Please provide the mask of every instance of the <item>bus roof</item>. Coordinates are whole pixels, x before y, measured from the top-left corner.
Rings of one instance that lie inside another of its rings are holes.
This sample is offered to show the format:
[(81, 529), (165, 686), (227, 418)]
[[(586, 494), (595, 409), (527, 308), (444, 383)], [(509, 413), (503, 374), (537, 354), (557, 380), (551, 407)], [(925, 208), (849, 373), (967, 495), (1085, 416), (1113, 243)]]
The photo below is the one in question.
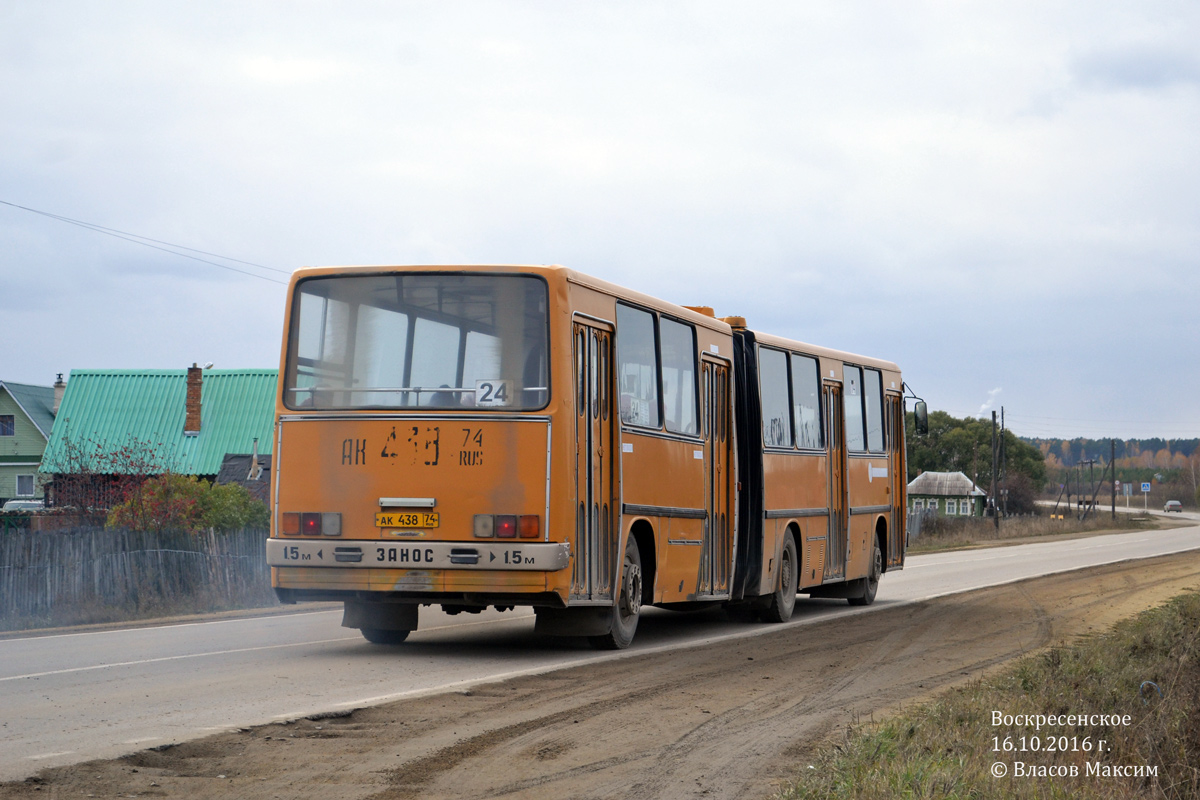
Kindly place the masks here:
[(774, 335), (751, 330), (755, 340), (759, 343), (799, 352), (806, 354), (833, 359), (860, 366), (866, 366), (899, 373), (900, 367), (892, 362), (805, 343)]
[(518, 272), (536, 274), (552, 277), (615, 296), (726, 334), (731, 334), (732, 328), (720, 319), (696, 312), (686, 307), (612, 283), (561, 265), (476, 264), (470, 265), (359, 265), (312, 267), (304, 267), (295, 271), (292, 277), (292, 284), (302, 279), (319, 276), (356, 273), (371, 274), (394, 272), (470, 272), (474, 273), (501, 272)]

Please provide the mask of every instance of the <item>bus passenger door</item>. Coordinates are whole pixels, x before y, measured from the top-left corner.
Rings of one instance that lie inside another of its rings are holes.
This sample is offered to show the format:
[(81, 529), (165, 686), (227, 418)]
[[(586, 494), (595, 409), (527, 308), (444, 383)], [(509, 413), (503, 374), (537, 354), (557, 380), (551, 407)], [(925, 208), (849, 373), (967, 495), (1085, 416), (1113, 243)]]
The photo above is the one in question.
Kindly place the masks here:
[(576, 450), (576, 523), (572, 554), (574, 558), (571, 592), (572, 599), (611, 601), (614, 564), (614, 510), (612, 505), (613, 465), (612, 352), (612, 330), (576, 321), (573, 327)]
[(702, 361), (703, 373), (703, 396), (702, 419), (705, 453), (706, 516), (698, 595), (728, 597), (730, 590), (730, 580), (732, 536), (730, 530), (730, 473), (732, 436), (730, 414), (730, 373), (728, 364), (706, 359)]
[(848, 553), (848, 543), (847, 526), (848, 522), (844, 409), (841, 385), (836, 383), (824, 383), (823, 390), (827, 427), (826, 434), (829, 483), (828, 545), (824, 575), (824, 581), (844, 578)]
[(902, 399), (895, 395), (887, 395), (885, 403), (885, 412), (888, 425), (888, 439), (891, 513), (889, 524), (889, 533), (885, 558), (888, 567), (903, 566), (906, 542), (907, 506), (906, 496), (907, 480), (904, 437), (905, 429), (905, 419)]

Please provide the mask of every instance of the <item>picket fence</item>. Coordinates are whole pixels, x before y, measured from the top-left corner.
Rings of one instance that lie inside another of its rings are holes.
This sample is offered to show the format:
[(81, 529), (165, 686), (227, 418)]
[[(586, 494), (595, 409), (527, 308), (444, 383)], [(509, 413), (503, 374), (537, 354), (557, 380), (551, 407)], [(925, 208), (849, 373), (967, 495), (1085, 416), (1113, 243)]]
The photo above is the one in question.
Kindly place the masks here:
[(43, 532), (11, 531), (0, 534), (0, 616), (12, 619), (62, 616), (62, 612), (91, 606), (123, 609), (134, 612), (157, 608), (179, 610), (194, 606), (196, 611), (275, 603), (265, 558), (266, 530), (248, 530), (228, 532), (140, 532), (121, 529), (82, 528)]

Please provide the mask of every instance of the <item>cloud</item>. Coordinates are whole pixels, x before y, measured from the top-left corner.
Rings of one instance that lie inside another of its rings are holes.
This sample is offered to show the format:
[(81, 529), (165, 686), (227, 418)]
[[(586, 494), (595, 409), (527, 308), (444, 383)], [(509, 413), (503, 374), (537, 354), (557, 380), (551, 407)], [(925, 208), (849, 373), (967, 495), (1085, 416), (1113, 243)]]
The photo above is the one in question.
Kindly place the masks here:
[(245, 58), (240, 65), (240, 71), (245, 77), (268, 84), (302, 84), (348, 76), (354, 71), (344, 63), (329, 59), (281, 59), (263, 55)]
[(986, 412), (993, 408), (997, 395), (1002, 392), (1002, 388), (998, 387), (989, 391), (987, 399), (984, 404), (980, 408), (978, 413), (981, 417)]
[(1200, 59), (1191, 53), (1164, 51), (1154, 44), (1091, 52), (1076, 58), (1071, 69), (1077, 83), (1084, 87), (1103, 90), (1159, 89), (1178, 84), (1200, 84)]

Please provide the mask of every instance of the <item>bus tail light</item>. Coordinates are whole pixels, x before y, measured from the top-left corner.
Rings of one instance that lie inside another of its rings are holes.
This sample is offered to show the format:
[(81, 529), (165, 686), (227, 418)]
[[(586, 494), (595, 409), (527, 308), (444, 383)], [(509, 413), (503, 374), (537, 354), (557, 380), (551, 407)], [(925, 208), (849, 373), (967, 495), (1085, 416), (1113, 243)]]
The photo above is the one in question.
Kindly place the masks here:
[(540, 534), (540, 518), (536, 515), (521, 515), (518, 523), (519, 531), (520, 538), (534, 539), (538, 538)]
[(502, 515), (476, 514), (473, 520), (473, 535), (477, 538), (515, 538), (536, 539), (540, 537), (540, 517), (536, 515)]
[(335, 512), (282, 512), (281, 517), (282, 535), (293, 536), (297, 535), (312, 536), (340, 536), (342, 531), (341, 513)]
[(495, 535), (494, 526), (494, 519), (493, 515), (487, 514), (478, 514), (474, 516), (473, 527), (474, 536), (478, 538), (490, 538)]

